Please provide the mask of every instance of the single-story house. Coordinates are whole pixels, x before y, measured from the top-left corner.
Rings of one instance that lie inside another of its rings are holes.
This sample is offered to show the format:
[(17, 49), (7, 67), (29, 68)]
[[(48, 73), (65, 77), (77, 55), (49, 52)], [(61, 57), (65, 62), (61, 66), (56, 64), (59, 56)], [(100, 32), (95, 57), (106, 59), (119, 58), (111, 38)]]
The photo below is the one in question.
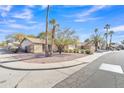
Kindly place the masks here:
[(64, 47), (66, 48), (64, 49), (69, 49), (70, 50), (71, 49), (72, 50), (76, 48), (76, 46), (74, 45), (69, 45)]
[[(22, 51), (29, 53), (43, 53), (45, 50), (45, 40), (37, 38), (25, 37), (22, 41), (20, 46), (22, 47), (20, 47)], [(50, 48), (50, 45), (49, 46)]]
[(81, 49), (88, 49), (92, 52), (95, 52), (95, 47), (93, 43), (91, 42), (83, 42), (81, 45)]

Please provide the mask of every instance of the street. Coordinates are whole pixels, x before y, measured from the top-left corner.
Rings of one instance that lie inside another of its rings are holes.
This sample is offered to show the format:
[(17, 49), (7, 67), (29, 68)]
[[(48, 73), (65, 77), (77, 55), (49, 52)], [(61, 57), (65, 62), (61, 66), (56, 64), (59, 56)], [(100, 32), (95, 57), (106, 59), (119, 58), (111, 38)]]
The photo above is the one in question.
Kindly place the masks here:
[(124, 87), (124, 72), (123, 74), (124, 68), (124, 51), (118, 51), (120, 52), (115, 52), (108, 54), (105, 55), (99, 58), (90, 64), (78, 71), (64, 80), (54, 86), (55, 87), (59, 87), (64, 88), (62, 87), (69, 88), (77, 88), (75, 87), (82, 88), (114, 88), (118, 87), (119, 88)]
[[(87, 65), (88, 64), (82, 64), (77, 66), (66, 68), (61, 69), (45, 70), (16, 70), (5, 68), (0, 65), (0, 87), (17, 88), (39, 88), (50, 87), (59, 88), (57, 87), (64, 88), (74, 88), (78, 87), (81, 88), (86, 87), (88, 88), (97, 87), (95, 88), (104, 87), (102, 88), (107, 87), (105, 88), (112, 87), (124, 87), (124, 75), (123, 71), (124, 67), (123, 61), (124, 63), (124, 56), (123, 58), (124, 52), (124, 51), (115, 51), (117, 52), (112, 52), (104, 55), (101, 57), (100, 57), (91, 63)], [(10, 54), (6, 53), (3, 49), (0, 49), (0, 62), (4, 61), (2, 60), (7, 60)], [(12, 53), (11, 55), (13, 55)], [(6, 64), (5, 62), (4, 64)], [(29, 65), (30, 67), (30, 64)]]

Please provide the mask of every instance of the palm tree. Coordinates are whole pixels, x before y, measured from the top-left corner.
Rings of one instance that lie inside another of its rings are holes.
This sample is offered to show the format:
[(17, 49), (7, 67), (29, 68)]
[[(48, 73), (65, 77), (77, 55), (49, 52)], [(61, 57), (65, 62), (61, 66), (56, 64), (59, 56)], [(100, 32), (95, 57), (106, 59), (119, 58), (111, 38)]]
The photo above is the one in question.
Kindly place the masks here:
[(114, 33), (114, 31), (110, 31), (109, 33), (110, 37), (109, 45), (109, 49), (111, 47), (112, 39), (112, 37)]
[(45, 35), (46, 33), (45, 46), (45, 56), (48, 57), (49, 56), (48, 43), (48, 21), (49, 9), (49, 4), (47, 7), (46, 20), (46, 31)]
[(109, 23), (108, 25), (107, 23), (104, 28), (105, 30), (106, 28), (106, 33), (104, 34), (106, 39), (106, 51), (108, 48), (108, 35), (110, 27)]
[(121, 43), (124, 44), (124, 40), (122, 40)]
[(100, 33), (99, 35), (98, 33), (98, 29), (97, 28), (93, 31), (95, 32), (95, 36), (94, 34), (91, 39), (92, 41), (95, 45), (95, 51), (97, 51), (99, 43), (100, 43), (101, 39)]
[(98, 31), (98, 28), (96, 28), (94, 32), (95, 32), (96, 35)]
[(50, 20), (50, 24), (53, 26), (52, 31), (52, 36), (51, 45), (51, 49), (50, 53), (51, 51), (50, 55), (52, 55), (54, 46), (55, 37), (56, 27), (60, 26), (59, 25), (59, 23), (58, 25), (55, 19), (51, 19), (53, 20)]

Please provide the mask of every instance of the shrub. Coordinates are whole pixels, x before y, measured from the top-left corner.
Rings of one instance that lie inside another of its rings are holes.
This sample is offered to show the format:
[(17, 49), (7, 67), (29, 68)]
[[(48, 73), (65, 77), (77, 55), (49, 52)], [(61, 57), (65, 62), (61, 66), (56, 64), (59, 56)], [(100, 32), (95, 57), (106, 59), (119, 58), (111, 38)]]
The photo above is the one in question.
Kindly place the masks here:
[(84, 54), (86, 52), (84, 51), (86, 50), (82, 49), (81, 48), (80, 53)]
[(73, 50), (71, 49), (69, 49), (69, 53), (73, 53)]
[(79, 49), (74, 49), (74, 53), (79, 53)]
[(91, 53), (90, 49), (86, 49), (85, 52), (87, 54), (91, 54)]
[(63, 51), (66, 53), (70, 52), (66, 49), (66, 50)]

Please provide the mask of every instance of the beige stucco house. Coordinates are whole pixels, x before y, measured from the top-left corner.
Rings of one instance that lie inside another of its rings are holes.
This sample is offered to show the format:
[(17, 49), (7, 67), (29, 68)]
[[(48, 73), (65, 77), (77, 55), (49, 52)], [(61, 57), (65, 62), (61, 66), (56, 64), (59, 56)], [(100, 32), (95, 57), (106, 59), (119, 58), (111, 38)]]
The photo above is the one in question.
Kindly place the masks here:
[(91, 42), (83, 42), (81, 45), (81, 49), (88, 49), (92, 52), (95, 52), (95, 47), (93, 43)]
[(28, 53), (43, 53), (45, 49), (44, 48), (45, 44), (45, 40), (37, 38), (26, 37), (22, 40), (21, 45), (21, 50)]

